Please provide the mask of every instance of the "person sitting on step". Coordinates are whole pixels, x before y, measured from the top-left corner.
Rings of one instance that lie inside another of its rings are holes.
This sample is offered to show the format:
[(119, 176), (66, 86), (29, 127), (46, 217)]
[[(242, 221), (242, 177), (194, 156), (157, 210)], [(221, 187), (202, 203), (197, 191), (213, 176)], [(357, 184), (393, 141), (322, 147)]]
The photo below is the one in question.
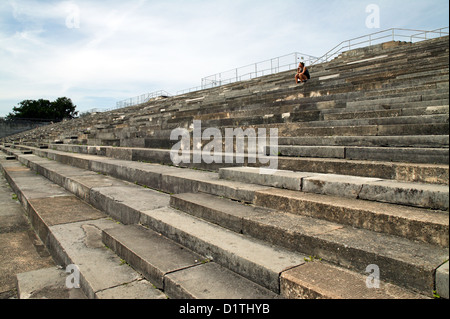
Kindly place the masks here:
[(300, 62), (297, 71), (297, 75), (296, 73), (295, 78), (297, 85), (300, 81), (300, 83), (305, 82), (310, 79), (310, 75), (308, 70), (303, 62)]

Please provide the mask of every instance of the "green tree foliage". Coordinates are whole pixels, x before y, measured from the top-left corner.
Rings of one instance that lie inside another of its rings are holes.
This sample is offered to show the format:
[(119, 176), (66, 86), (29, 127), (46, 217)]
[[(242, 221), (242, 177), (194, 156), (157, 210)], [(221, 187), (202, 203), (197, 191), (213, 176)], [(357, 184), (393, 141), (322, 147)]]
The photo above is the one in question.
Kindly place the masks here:
[(7, 119), (11, 120), (18, 119), (41, 119), (59, 121), (63, 119), (70, 119), (75, 117), (79, 113), (75, 111), (76, 107), (69, 98), (65, 97), (61, 97), (52, 102), (48, 100), (41, 99), (37, 100), (24, 100), (18, 103), (18, 107), (13, 107), (13, 112), (8, 114)]

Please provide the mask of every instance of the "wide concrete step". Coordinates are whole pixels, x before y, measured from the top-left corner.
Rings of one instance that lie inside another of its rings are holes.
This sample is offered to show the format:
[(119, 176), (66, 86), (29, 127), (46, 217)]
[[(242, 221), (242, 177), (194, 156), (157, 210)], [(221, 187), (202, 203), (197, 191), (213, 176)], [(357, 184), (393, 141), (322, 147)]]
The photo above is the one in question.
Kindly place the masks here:
[(379, 108), (372, 105), (363, 108), (362, 110), (354, 111), (347, 110), (346, 108), (342, 109), (336, 109), (324, 110), (322, 111), (324, 120), (341, 120), (345, 119), (366, 118), (388, 117), (409, 116), (416, 116), (438, 114), (449, 114), (449, 109), (448, 105), (442, 106), (434, 106), (415, 108), (392, 108), (386, 109), (386, 107)]
[(82, 289), (85, 296), (92, 298), (108, 299), (113, 297), (118, 299), (123, 298), (141, 298), (156, 299), (167, 298), (162, 292), (156, 289), (129, 266), (123, 264), (119, 258), (101, 243), (101, 230), (108, 228), (115, 228), (117, 224), (100, 211), (87, 204), (72, 194), (16, 161), (5, 161), (1, 158), (0, 165), (5, 175), (27, 212), (29, 221), (57, 263), (67, 270), (69, 265), (72, 270), (71, 289), (77, 289), (75, 285)]
[[(235, 116), (231, 113), (230, 118), (225, 118), (213, 120), (203, 120), (201, 125), (205, 128), (210, 127), (228, 127), (249, 126), (253, 125), (277, 123), (294, 122), (301, 122), (303, 127), (324, 127), (347, 126), (387, 125), (408, 124), (421, 124), (444, 123), (448, 123), (448, 114), (441, 114), (413, 116), (380, 117), (372, 118), (364, 117), (345, 119), (329, 119), (324, 121), (319, 118), (321, 114), (320, 110), (295, 111), (280, 113), (275, 113), (268, 108), (266, 114), (258, 115), (251, 115), (240, 117)], [(162, 128), (169, 129), (173, 129), (182, 125), (188, 127), (195, 118), (184, 118), (171, 120)], [(349, 110), (344, 108), (344, 112)], [(448, 100), (445, 104), (448, 105)]]
[[(448, 249), (426, 244), (421, 244), (401, 238), (377, 233), (365, 230), (348, 227), (335, 223), (323, 221), (308, 217), (289, 214), (277, 209), (266, 209), (258, 207), (248, 206), (212, 195), (199, 193), (195, 194), (184, 194), (172, 195), (171, 200), (172, 206), (188, 213), (228, 228), (237, 233), (243, 234), (297, 251), (353, 270), (362, 274), (368, 265), (376, 264), (380, 268), (382, 277), (386, 280), (423, 293), (428, 294), (434, 285), (434, 279), (435, 270), (443, 264), (448, 254)], [(408, 268), (409, 274), (415, 273), (414, 278), (406, 279), (405, 272)]]
[[(67, 175), (66, 180), (67, 184), (60, 179), (60, 183), (70, 189), (79, 189), (83, 196), (91, 205), (122, 223), (129, 224), (141, 223), (186, 247), (251, 280), (278, 294), (280, 293), (280, 287), (279, 278), (282, 272), (293, 267), (303, 264), (306, 256), (290, 252), (279, 247), (274, 247), (261, 241), (243, 236), (177, 211), (169, 207), (169, 196), (152, 190), (96, 174), (97, 178), (85, 171), (84, 184), (77, 183), (77, 177), (80, 170), (66, 165), (65, 173), (57, 173), (61, 176)], [(65, 190), (33, 172), (29, 169), (25, 168), (28, 174), (45, 181), (65, 194)], [(70, 239), (66, 236), (51, 244), (56, 245), (63, 241), (78, 243), (83, 242), (79, 237)], [(70, 228), (57, 228), (62, 237), (64, 230), (74, 232), (81, 227), (77, 224)], [(90, 220), (89, 224), (103, 230), (102, 226)], [(110, 226), (117, 224), (113, 221), (105, 220)], [(73, 252), (76, 253), (80, 245), (76, 245)], [(87, 256), (95, 261), (94, 254)], [(56, 174), (55, 167), (52, 174)], [(64, 250), (70, 249), (63, 246)], [(50, 171), (46, 175), (51, 176)], [(69, 178), (71, 182), (67, 182)], [(84, 191), (88, 191), (87, 195)]]
[[(220, 229), (212, 227), (209, 232), (203, 233), (206, 226), (199, 226), (200, 220), (182, 214), (167, 207), (168, 201), (167, 195), (158, 193), (129, 184), (125, 187), (117, 185), (120, 181), (90, 172), (80, 174), (83, 170), (72, 168), (44, 159), (37, 158), (33, 155), (18, 155), (27, 165), (41, 167), (37, 171), (48, 176), (62, 184), (77, 193), (80, 197), (88, 199), (92, 205), (108, 213), (115, 218), (126, 223), (135, 223), (140, 222), (169, 237), (174, 240), (183, 240), (182, 244), (193, 250), (206, 256), (215, 256), (214, 260), (221, 264), (236, 258), (226, 255), (227, 248), (220, 247), (218, 242), (206, 242), (210, 234), (216, 234)], [(166, 184), (178, 184), (177, 190), (185, 189), (198, 190), (229, 198), (244, 197), (239, 193), (243, 192), (250, 196), (264, 196), (264, 187), (253, 188), (237, 182), (232, 182), (233, 186), (228, 183), (218, 183), (211, 179), (203, 182), (196, 171), (196, 177), (191, 176), (186, 179), (181, 172), (177, 174), (169, 174), (171, 181), (166, 180)], [(263, 277), (269, 280), (264, 283), (256, 281), (260, 284), (265, 284), (275, 288), (275, 280), (280, 274), (273, 271), (269, 277), (261, 275), (267, 271), (263, 269), (257, 256), (254, 256), (252, 269), (258, 269), (257, 277)], [(232, 270), (246, 276), (250, 275), (245, 270), (249, 268), (247, 261), (243, 270), (240, 265), (232, 264)], [(193, 240), (199, 233), (207, 237), (200, 240)], [(254, 246), (255, 251), (266, 251), (262, 248)], [(227, 241), (226, 236), (217, 241)], [(247, 241), (243, 246), (249, 247)], [(259, 245), (257, 242), (250, 245)], [(199, 250), (193, 249), (195, 245)], [(239, 244), (241, 239), (236, 239)], [(228, 239), (228, 243), (234, 243)], [(186, 238), (190, 239), (185, 243)]]
[[(282, 210), (293, 213), (326, 220), (361, 228), (408, 238), (424, 242), (447, 246), (448, 242), (448, 213), (437, 211), (429, 211), (390, 204), (345, 198), (337, 196), (276, 189), (258, 191), (255, 195), (255, 205)], [(422, 228), (427, 225), (434, 229), (429, 233)], [(429, 236), (432, 232), (435, 235)]]
[(305, 256), (298, 253), (294, 253), (277, 246), (273, 246), (266, 243), (241, 234), (238, 234), (190, 215), (181, 212), (169, 207), (143, 212), (141, 223), (159, 232), (185, 246), (203, 255), (221, 265), (276, 293), (280, 293), (280, 287), (279, 278), (284, 270), (303, 264)]
[[(281, 271), (304, 262), (304, 256), (295, 257), (274, 249), (269, 246), (240, 238), (236, 240), (242, 247), (242, 255), (244, 247), (268, 254), (274, 253), (281, 262), (261, 262), (259, 271), (266, 274), (264, 278), (273, 292), (231, 271), (211, 262), (214, 257), (226, 264), (228, 258), (236, 258), (236, 268), (242, 272), (251, 271), (242, 269), (263, 258), (255, 255), (253, 260), (242, 261), (238, 253), (230, 252), (221, 247), (214, 247), (218, 252), (203, 251), (204, 257), (152, 231), (133, 224), (138, 222), (143, 218), (142, 223), (148, 224), (153, 210), (168, 208), (169, 196), (131, 184), (86, 171), (80, 175), (81, 170), (68, 166), (60, 176), (68, 176), (65, 184), (60, 178), (59, 182), (69, 190), (78, 189), (77, 195), (84, 194), (83, 198), (89, 201), (96, 209), (56, 184), (15, 162), (13, 167), (3, 167), (14, 175), (17, 167), (21, 168), (20, 176), (9, 176), (22, 201), (33, 206), (33, 212), (30, 218), (39, 235), (45, 242), (58, 262), (63, 265), (77, 265), (80, 270), (81, 286), (89, 298), (113, 298), (126, 294), (124, 298), (164, 299), (168, 297), (175, 298), (231, 299), (240, 298), (265, 299), (276, 298), (279, 293), (278, 275), (270, 271)], [(38, 199), (30, 201), (27, 196), (27, 184), (38, 189)], [(53, 193), (52, 199), (42, 198), (42, 192)], [(84, 176), (84, 184), (76, 183), (76, 176)], [(228, 241), (233, 240), (234, 233), (231, 237), (224, 235)], [(232, 254), (233, 257), (222, 256), (219, 254)], [(120, 223), (132, 224), (128, 228)], [(124, 292), (116, 286), (126, 287)], [(59, 166), (57, 172), (63, 172)], [(82, 189), (91, 193), (83, 193)], [(148, 277), (148, 281), (141, 276)]]
[(275, 299), (278, 295), (231, 271), (221, 266), (204, 256), (200, 255), (152, 230), (139, 225), (121, 225), (113, 229), (105, 229), (102, 234), (105, 245), (111, 249), (120, 257), (140, 273), (154, 285), (172, 299)]
[(286, 123), (282, 125), (278, 124), (265, 125), (268, 127), (278, 128), (279, 137), (292, 137), (343, 136), (397, 136), (420, 135), (447, 135), (449, 130), (449, 123), (443, 123), (405, 124), (380, 125), (376, 124), (371, 125), (343, 126), (318, 126), (306, 127), (302, 125), (305, 123)]
[(67, 269), (67, 273), (65, 268), (55, 267), (43, 268), (27, 272), (20, 273), (16, 275), (16, 283), (18, 299), (57, 299), (61, 300), (68, 299), (87, 299), (87, 297), (81, 289), (68, 288), (67, 281), (69, 275), (69, 271), (72, 271), (72, 268)]
[(376, 147), (419, 148), (449, 148), (449, 135), (414, 135), (412, 136), (337, 136), (315, 137), (280, 137), (278, 140), (279, 145), (289, 145), (312, 146), (320, 147), (321, 146), (346, 146), (369, 147)]
[[(349, 96), (344, 96), (342, 102), (337, 100), (335, 96), (312, 99), (311, 103), (307, 102), (303, 99), (296, 100), (296, 104), (290, 103), (275, 107), (271, 103), (261, 104), (257, 104), (248, 108), (243, 111), (241, 110), (224, 112), (219, 108), (220, 113), (202, 113), (188, 117), (176, 116), (164, 123), (165, 128), (172, 129), (184, 124), (185, 123), (191, 123), (194, 119), (202, 120), (204, 127), (232, 126), (290, 122), (314, 122), (315, 126), (333, 125), (332, 126), (342, 125), (346, 126), (351, 125), (385, 124), (410, 123), (417, 121), (425, 123), (428, 121), (435, 122), (448, 122), (448, 103), (442, 104), (438, 103), (439, 101), (427, 103), (432, 106), (416, 107), (409, 105), (389, 106), (373, 102), (357, 107), (348, 106), (344, 101), (348, 100)], [(315, 122), (325, 120), (324, 124), (315, 123)]]
[(298, 172), (279, 170), (268, 174), (258, 168), (246, 167), (237, 167), (233, 168), (223, 168), (219, 170), (219, 176), (223, 179), (273, 187), (310, 193), (338, 196), (348, 198), (373, 201), (445, 211), (449, 211), (449, 191), (447, 185), (438, 185), (418, 183), (409, 183), (383, 179), (333, 174), (322, 174), (307, 172)]
[[(380, 178), (408, 182), (414, 182), (449, 185), (449, 165), (427, 164), (415, 164), (374, 161), (362, 161), (339, 159), (317, 158), (281, 157), (268, 157), (269, 162), (278, 162), (278, 169), (305, 172), (310, 172)], [(79, 167), (94, 169), (104, 169), (106, 163), (114, 165), (107, 169), (110, 175), (121, 171), (114, 168), (121, 163), (114, 160), (123, 160), (159, 164), (173, 165), (169, 150), (165, 149), (124, 148), (78, 145), (68, 145), (50, 144), (51, 149), (39, 149), (31, 146), (15, 145), (15, 149), (4, 147), (5, 151), (13, 153), (18, 148), (26, 150), (32, 150), (34, 154)], [(247, 155), (231, 154), (234, 163), (227, 164), (222, 153), (222, 162), (209, 164), (201, 163), (193, 163), (192, 152), (189, 152), (190, 163), (179, 163), (180, 167), (200, 168), (209, 171), (217, 171), (221, 168), (238, 166), (267, 167), (268, 163), (258, 163), (257, 153), (253, 155)], [(146, 185), (139, 175), (134, 174), (136, 180), (142, 181)], [(142, 165), (137, 162), (132, 165)], [(120, 178), (125, 178), (122, 173)], [(108, 157), (107, 161), (104, 156)], [(151, 181), (150, 177), (147, 182)]]
[[(278, 137), (278, 145), (319, 146), (343, 146), (366, 147), (378, 147), (417, 148), (449, 148), (449, 135), (415, 135), (409, 136), (405, 136), (330, 136), (316, 137), (312, 136), (300, 137)], [(151, 138), (140, 138), (121, 140), (121, 146), (126, 147), (136, 147), (155, 148), (170, 149), (179, 141), (166, 138), (149, 137)], [(249, 136), (245, 135), (241, 137), (229, 137), (225, 134), (222, 139), (222, 150), (225, 151), (225, 146), (231, 142), (235, 151), (237, 142), (243, 142), (246, 150), (248, 144)], [(201, 141), (202, 147), (213, 141), (213, 137), (206, 138)], [(190, 142), (192, 146), (193, 142), (192, 134), (190, 134)], [(251, 141), (256, 145), (258, 141), (255, 139)]]
[(332, 120), (324, 121), (315, 121), (298, 123), (302, 127), (326, 127), (349, 126), (360, 126), (383, 125), (400, 125), (431, 124), (444, 124), (449, 122), (449, 114), (438, 114), (436, 115), (410, 116), (388, 117), (373, 118), (351, 119)]
[[(220, 107), (216, 112), (204, 111), (199, 114), (191, 115), (190, 120), (194, 119), (203, 121), (210, 120), (220, 120), (252, 116), (266, 116), (267, 120), (270, 116), (285, 115), (285, 119), (292, 121), (303, 121), (314, 120), (319, 117), (323, 117), (324, 120), (337, 120), (363, 118), (370, 118), (387, 117), (431, 115), (436, 114), (449, 114), (448, 105), (442, 106), (437, 106), (419, 107), (413, 108), (409, 107), (389, 108), (377, 106), (372, 103), (367, 105), (361, 106), (356, 110), (351, 111), (344, 107), (335, 108), (339, 103), (337, 100), (337, 93), (332, 100), (327, 96), (314, 98), (317, 104), (320, 109), (305, 111), (305, 104), (303, 98), (300, 105), (292, 104), (287, 104), (274, 107), (271, 103), (246, 106), (245, 110), (230, 110), (226, 112)], [(348, 93), (342, 95), (342, 100), (345, 101), (351, 98)], [(179, 121), (183, 119), (183, 116), (178, 114), (174, 117)]]
[[(366, 147), (360, 146), (356, 147), (350, 146), (310, 146), (288, 145), (278, 145), (278, 155), (282, 156), (301, 157), (328, 158), (334, 158), (354, 160), (387, 161), (409, 163), (449, 164), (449, 152), (448, 148), (440, 148), (390, 147)], [(265, 153), (270, 154), (270, 147), (268, 147)]]

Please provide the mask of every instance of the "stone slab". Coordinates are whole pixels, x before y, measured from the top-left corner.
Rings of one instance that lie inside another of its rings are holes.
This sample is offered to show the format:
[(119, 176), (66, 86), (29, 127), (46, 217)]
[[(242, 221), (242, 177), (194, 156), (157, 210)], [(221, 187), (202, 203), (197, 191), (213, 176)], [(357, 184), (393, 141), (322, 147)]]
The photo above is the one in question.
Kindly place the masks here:
[(301, 146), (283, 145), (279, 145), (278, 148), (279, 155), (286, 156), (307, 157), (330, 158), (340, 158), (342, 159), (346, 157), (346, 148), (341, 146), (323, 146), (319, 147), (315, 146)]
[(283, 170), (279, 170), (272, 174), (261, 174), (260, 168), (248, 167), (237, 167), (235, 168), (221, 168), (219, 171), (219, 177), (222, 179), (237, 181), (248, 183), (268, 186), (293, 190), (301, 190), (302, 180), (307, 177), (318, 174), (316, 173), (298, 172)]
[(91, 189), (90, 202), (93, 206), (125, 224), (134, 224), (138, 222), (140, 217), (140, 211), (155, 209), (168, 206), (170, 200), (169, 195), (124, 182), (122, 186), (100, 187)]
[(99, 299), (128, 299), (126, 300), (133, 299), (158, 300), (164, 300), (168, 298), (164, 293), (157, 289), (153, 287), (153, 285), (146, 280), (138, 280), (115, 287), (104, 290), (96, 293), (96, 298)]
[(137, 225), (131, 225), (127, 226), (118, 226), (112, 229), (103, 230), (102, 241), (119, 256), (130, 264), (135, 269), (141, 273), (159, 289), (164, 289), (164, 279), (167, 274), (173, 272), (186, 268), (192, 267), (206, 261), (206, 257), (201, 256), (165, 237), (160, 234)]
[(415, 182), (439, 184), (448, 185), (448, 166), (432, 164), (415, 164), (386, 162), (366, 161), (334, 159), (306, 158), (282, 157), (278, 157), (278, 169), (322, 173), (330, 173), (344, 175), (349, 175), (365, 177), (370, 177), (386, 179), (391, 179), (400, 181)]
[(369, 273), (366, 275), (359, 274), (317, 261), (313, 261), (284, 272), (281, 277), (281, 293), (283, 297), (291, 299), (428, 299), (427, 297), (417, 294), (411, 292), (394, 285), (380, 281), (378, 287), (369, 288), (366, 283)]
[(449, 299), (449, 261), (447, 260), (444, 264), (437, 269), (436, 274), (436, 292), (440, 297), (444, 298)]
[(449, 195), (447, 186), (413, 183), (408, 183), (382, 179), (347, 175), (313, 173), (279, 170), (272, 174), (261, 174), (259, 168), (241, 167), (236, 168), (224, 168), (220, 169), (219, 174), (220, 178), (230, 180), (293, 190), (297, 190), (309, 193), (323, 194), (351, 198), (355, 198), (412, 206), (443, 210), (448, 210), (448, 201)]
[(0, 259), (0, 296), (3, 298), (15, 297), (17, 296), (10, 293), (16, 288), (16, 275), (19, 273), (54, 266), (54, 263), (50, 256), (41, 256), (38, 252), (34, 244), (36, 239), (30, 236), (30, 232), (22, 231), (23, 232), (4, 233), (0, 235), (0, 256), (3, 256)]
[[(36, 173), (27, 168), (25, 168), (18, 170), (13, 169), (5, 168), (7, 172), (7, 178), (13, 190), (14, 190), (21, 200), (24, 195), (28, 199), (46, 198), (51, 197), (66, 196), (70, 196), (70, 193), (69, 193), (59, 186), (51, 182), (42, 176), (36, 175)], [(24, 204), (23, 200), (21, 204)]]
[(168, 274), (165, 283), (167, 293), (175, 299), (268, 299), (277, 299), (278, 295), (231, 271), (213, 262), (209, 262), (198, 266), (182, 270), (174, 273)]
[(207, 194), (197, 193), (199, 194), (186, 193), (186, 194), (171, 195), (171, 206), (192, 215), (203, 219), (231, 230), (237, 233), (248, 235), (254, 238), (260, 239), (275, 245), (280, 246), (296, 251), (301, 251), (304, 253), (309, 253), (311, 248), (306, 245), (302, 245), (301, 236), (312, 237), (318, 234), (330, 232), (344, 226), (337, 224), (302, 216), (284, 213), (277, 210), (270, 209), (241, 204), (230, 200)]
[[(439, 258), (446, 258), (449, 249), (441, 249), (425, 244), (413, 243), (395, 236), (381, 236), (377, 233), (365, 230), (359, 230), (341, 225), (306, 217), (286, 214), (280, 212), (249, 207), (245, 209), (240, 208), (238, 203), (204, 194), (181, 194), (172, 197), (177, 199), (176, 206), (191, 214), (201, 214), (202, 218), (207, 215), (204, 211), (209, 210), (211, 214), (221, 214), (219, 218), (212, 218), (212, 222), (227, 220), (222, 215), (232, 215), (238, 220), (234, 223), (238, 225), (239, 217), (242, 221), (242, 228), (240, 232), (276, 245), (285, 247), (294, 251), (300, 251), (305, 254), (322, 257), (327, 260), (346, 264), (346, 266), (359, 271), (362, 266), (361, 261), (369, 262), (366, 266), (372, 263), (378, 263), (384, 274), (388, 274), (390, 280), (395, 280), (396, 276), (403, 276), (403, 273), (395, 275), (396, 267), (407, 269), (413, 272), (428, 272), (428, 280), (432, 279), (433, 267), (439, 262)], [(420, 254), (424, 256), (420, 260), (426, 260), (430, 263), (426, 265), (422, 261), (416, 262), (416, 257)], [(232, 211), (242, 210), (237, 214)]]
[(2, 191), (0, 188), (0, 204), (1, 202), (0, 211), (0, 234), (14, 232), (28, 231), (29, 227), (25, 217), (25, 213), (22, 206), (20, 204), (16, 199), (13, 199), (14, 194), (11, 192), (7, 193), (8, 197), (2, 196)]
[[(346, 175), (364, 176), (387, 179), (393, 179), (402, 181), (421, 182), (448, 185), (449, 178), (448, 171), (448, 166), (432, 164), (413, 164), (389, 162), (372, 162), (354, 160), (350, 161), (339, 159), (278, 157), (278, 168), (284, 170), (323, 173), (330, 173)], [(87, 163), (81, 163), (79, 158), (72, 165), (79, 165), (83, 167), (91, 165), (93, 161), (98, 162), (109, 162), (110, 159), (93, 155), (84, 157)], [(42, 155), (62, 162), (62, 159), (58, 157), (61, 152), (50, 150), (38, 150)], [(209, 169), (217, 169), (222, 168), (224, 164), (220, 166), (214, 167), (207, 165)], [(157, 151), (169, 154), (171, 150), (159, 150)], [(72, 156), (76, 156), (76, 154), (68, 154), (67, 152), (65, 157)], [(248, 166), (259, 166), (254, 164), (248, 163)], [(110, 171), (115, 171), (113, 166)], [(120, 161), (117, 165), (123, 165)], [(170, 158), (168, 163), (171, 163)], [(114, 159), (111, 163), (113, 165)], [(235, 164), (233, 166), (239, 166)]]
[(181, 213), (171, 208), (164, 208), (150, 211), (144, 211), (140, 222), (159, 232), (183, 245), (228, 268), (277, 293), (279, 292), (279, 274), (286, 269), (304, 262), (303, 256), (280, 249), (275, 249), (257, 240), (237, 234), (189, 215)]
[(375, 181), (379, 181), (380, 179), (364, 177), (353, 176), (332, 174), (322, 174), (304, 178), (303, 183), (302, 191), (312, 193), (340, 196), (351, 198), (358, 198), (360, 192), (364, 184)]
[(254, 192), (260, 190), (268, 188), (264, 186), (254, 185), (233, 181), (223, 180), (218, 177), (217, 173), (198, 171), (180, 169), (177, 173), (169, 173), (162, 176), (162, 190), (170, 193), (203, 192), (247, 202), (253, 202)]
[(94, 208), (78, 198), (74, 196), (60, 196), (58, 197), (33, 199), (29, 201), (35, 211), (39, 214), (40, 218), (49, 226), (88, 220), (93, 220), (106, 217), (105, 214), (95, 209)]
[(318, 137), (297, 137), (287, 138), (279, 137), (279, 145), (306, 145), (319, 147), (322, 146), (355, 146), (378, 147), (411, 147), (436, 148), (440, 147), (444, 148), (449, 146), (449, 137), (444, 135), (415, 135), (411, 136), (340, 136)]
[(17, 274), (17, 284), (18, 298), (21, 299), (88, 299), (80, 288), (68, 288), (66, 285), (66, 280), (69, 273), (67, 273), (62, 269), (55, 267), (50, 268), (45, 268), (33, 271)]
[(135, 162), (115, 160), (115, 159), (104, 158), (102, 161), (91, 161), (91, 169), (96, 172), (109, 175), (124, 180), (157, 189), (161, 189), (161, 176), (164, 174), (178, 171), (179, 169), (172, 167), (155, 164)]
[(404, 205), (408, 205), (447, 211), (449, 210), (449, 190), (447, 186), (412, 183), (404, 183), (393, 181), (386, 181), (375, 181), (364, 184), (359, 194), (359, 198), (369, 200), (394, 203)]
[(389, 148), (381, 147), (346, 147), (345, 154), (346, 152), (345, 158), (353, 160), (364, 160), (387, 161), (413, 163), (436, 164), (449, 164), (449, 152), (448, 148), (401, 148), (393, 147)]
[(115, 227), (117, 225), (114, 221), (106, 219), (95, 220), (52, 226), (50, 228), (51, 237), (49, 244), (50, 249), (56, 260), (65, 266), (71, 264), (76, 265), (80, 272), (80, 284), (82, 289), (89, 299), (95, 298), (97, 293), (105, 290), (134, 282), (143, 278), (130, 267), (122, 262), (119, 257), (102, 243), (102, 230)]
[(334, 196), (276, 189), (255, 192), (255, 205), (295, 214), (303, 215), (351, 226), (412, 239), (441, 246), (448, 247), (448, 213), (398, 205), (359, 200)]

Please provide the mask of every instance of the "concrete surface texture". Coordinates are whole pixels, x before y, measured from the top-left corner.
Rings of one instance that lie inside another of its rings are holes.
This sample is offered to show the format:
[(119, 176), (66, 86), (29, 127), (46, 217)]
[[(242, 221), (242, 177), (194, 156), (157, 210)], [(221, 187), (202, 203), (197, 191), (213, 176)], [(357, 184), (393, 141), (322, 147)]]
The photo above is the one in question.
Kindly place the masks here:
[[(396, 43), (352, 50), (331, 61), (310, 66), (311, 81), (295, 85), (292, 72), (285, 72), (186, 94), (149, 101), (144, 104), (97, 114), (24, 132), (2, 139), (0, 161), (3, 177), (0, 212), (0, 250), (4, 258), (0, 261), (2, 296), (18, 298), (60, 298), (231, 299), (245, 298), (260, 299), (413, 299), (448, 298), (449, 214), (449, 83), (448, 36), (412, 44)], [(182, 131), (187, 145), (185, 161), (175, 164), (170, 153), (178, 141), (170, 139), (174, 129)], [(267, 132), (256, 144), (240, 134), (230, 139), (230, 129), (234, 132)], [(198, 149), (214, 151), (214, 161), (193, 161), (204, 156)], [(277, 146), (266, 144), (275, 128), (278, 132)], [(277, 171), (267, 175), (268, 162), (277, 164)], [(67, 278), (79, 284), (79, 288), (68, 287)], [(214, 127), (214, 138), (208, 135)], [(202, 129), (195, 130), (200, 120)]]

